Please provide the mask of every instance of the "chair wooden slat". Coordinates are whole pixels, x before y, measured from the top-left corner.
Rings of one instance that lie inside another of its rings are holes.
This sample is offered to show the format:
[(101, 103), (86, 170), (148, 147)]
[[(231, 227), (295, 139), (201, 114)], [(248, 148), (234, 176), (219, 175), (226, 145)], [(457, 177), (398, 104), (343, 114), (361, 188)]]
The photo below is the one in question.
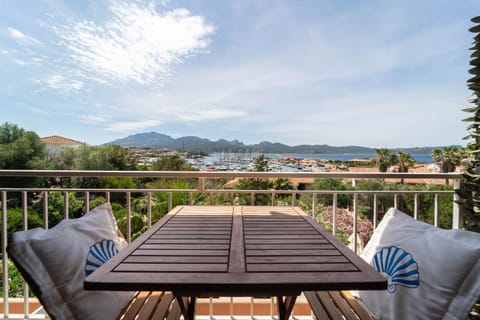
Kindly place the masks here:
[(372, 318), (363, 306), (359, 302), (356, 297), (352, 296), (349, 291), (339, 291), (340, 293), (349, 304), (355, 312), (357, 315), (359, 319), (370, 319)]
[[(165, 294), (162, 300), (158, 306), (157, 307), (154, 314), (152, 315), (152, 319), (162, 319), (167, 318), (168, 320), (168, 316), (172, 316), (170, 314), (172, 303), (177, 304), (176, 300), (171, 292)], [(178, 316), (176, 319), (178, 319), (179, 315)]]
[(321, 302), (326, 311), (330, 316), (331, 319), (343, 319), (342, 315), (338, 309), (337, 309), (336, 305), (331, 299), (329, 292), (325, 291), (317, 291), (317, 296)]
[(178, 303), (177, 302), (175, 298), (171, 304), (170, 303), (170, 308), (169, 312), (167, 316), (167, 320), (176, 320), (180, 318), (181, 314), (181, 310)]
[(136, 316), (140, 310), (150, 293), (149, 291), (140, 291), (132, 298), (130, 302), (124, 309), (117, 319), (127, 320), (131, 320), (135, 319)]
[[(152, 315), (156, 310), (157, 307), (162, 300), (163, 302), (164, 292), (162, 291), (154, 291), (156, 292), (152, 292), (144, 304), (142, 308), (138, 313), (138, 319), (152, 319)], [(157, 318), (160, 319), (164, 319), (162, 318)]]
[(117, 318), (117, 320), (145, 320), (158, 319), (179, 320), (181, 313), (176, 310), (178, 307), (171, 292), (155, 291), (139, 291), (132, 299), (129, 304)]
[(305, 295), (314, 314), (317, 319), (327, 319), (327, 320), (331, 319), (330, 317), (325, 310), (317, 295), (317, 291), (310, 291), (308, 292), (304, 292), (304, 296)]
[(372, 320), (372, 318), (359, 302), (347, 291), (312, 291), (304, 293), (314, 314), (317, 319), (344, 320), (344, 319), (351, 320)]
[(338, 291), (332, 291), (328, 292), (332, 300), (341, 312), (343, 316), (344, 316), (346, 320), (358, 320), (358, 318), (354, 310), (352, 310), (351, 306), (348, 300), (346, 300), (344, 296)]

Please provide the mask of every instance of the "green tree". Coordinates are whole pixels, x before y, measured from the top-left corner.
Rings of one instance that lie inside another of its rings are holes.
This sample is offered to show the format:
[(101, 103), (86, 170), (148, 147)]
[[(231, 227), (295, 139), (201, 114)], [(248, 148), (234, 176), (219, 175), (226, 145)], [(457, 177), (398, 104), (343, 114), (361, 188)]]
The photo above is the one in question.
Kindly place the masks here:
[[(45, 145), (35, 132), (31, 131), (26, 131), (14, 124), (6, 123), (0, 126), (0, 169), (45, 169), (47, 165), (46, 158), (47, 153)], [(41, 185), (43, 180), (39, 178), (19, 178), (1, 177), (0, 184), (4, 187), (33, 187)]]
[[(50, 228), (54, 226), (64, 219), (65, 205), (64, 197), (63, 193), (59, 192), (48, 192), (48, 220)], [(68, 192), (68, 197), (69, 209), (68, 207), (69, 214), (69, 218), (74, 218), (79, 217), (84, 214), (84, 202), (76, 198), (74, 192)], [(44, 196), (42, 196), (39, 201), (37, 201), (33, 204), (32, 209), (37, 212), (39, 216), (43, 215)]]
[(265, 172), (269, 171), (269, 166), (268, 159), (265, 158), (263, 154), (255, 158), (253, 165), (254, 165), (253, 171), (258, 172)]
[(379, 149), (375, 149), (376, 154), (372, 161), (376, 165), (374, 166), (378, 167), (380, 172), (386, 172), (390, 166), (396, 162), (396, 155), (390, 150), (386, 148), (377, 148)]
[[(311, 187), (315, 190), (333, 190), (340, 191), (351, 190), (351, 187), (341, 179), (316, 179)], [(346, 194), (337, 194), (337, 207), (344, 208), (348, 208), (351, 203), (351, 196)], [(317, 195), (317, 202), (324, 206), (333, 206), (333, 195)]]
[[(396, 158), (396, 164), (398, 164), (398, 171), (403, 173), (408, 173), (409, 169), (414, 166), (416, 162), (412, 155), (406, 152), (399, 151), (398, 155)], [(404, 178), (401, 178), (401, 184), (405, 183), (404, 182)]]
[[(76, 149), (68, 148), (63, 150), (58, 154), (53, 156), (51, 161), (55, 169), (62, 170), (137, 170), (136, 158), (131, 150), (115, 145), (100, 147), (84, 145)], [(70, 187), (101, 188), (130, 188), (138, 186), (137, 182), (134, 178), (108, 177), (101, 178), (89, 177), (80, 177), (82, 178), (62, 179), (61, 182), (62, 186)]]
[(401, 172), (408, 172), (410, 168), (414, 166), (416, 162), (412, 155), (406, 152), (404, 152), (400, 151), (396, 159), (398, 166), (398, 171)]
[[(381, 179), (359, 179), (356, 184), (354, 190), (383, 191), (394, 190), (398, 190), (399, 186), (394, 183), (388, 183)], [(369, 219), (373, 219), (374, 194), (358, 194), (358, 206), (361, 212), (363, 212)], [(379, 218), (391, 207), (394, 205), (393, 198), (391, 195), (387, 195), (380, 193), (377, 196), (377, 207)]]
[(46, 165), (46, 146), (34, 131), (26, 131), (14, 124), (4, 123), (0, 128), (0, 168), (5, 169), (43, 169)]
[[(8, 277), (9, 281), (8, 296), (10, 298), (20, 298), (24, 296), (24, 280), (21, 274), (16, 267), (12, 261), (8, 258)], [(0, 278), (0, 287), (4, 287), (3, 279), (4, 279), (2, 275)], [(34, 297), (33, 293), (30, 289), (30, 297)], [(3, 267), (3, 259), (0, 259), (0, 263)], [(3, 289), (0, 293), (0, 297), (3, 297)]]
[[(7, 223), (7, 233), (8, 241), (10, 241), (12, 234), (15, 232), (23, 230), (24, 226), (23, 225), (23, 212), (21, 208), (13, 208), (7, 210), (7, 214), (8, 218)], [(43, 220), (39, 214), (35, 211), (31, 209), (28, 209), (27, 212), (28, 225), (28, 229), (32, 229), (38, 227), (43, 227)], [(0, 226), (3, 227), (1, 221)]]
[(78, 153), (76, 149), (72, 148), (64, 148), (58, 153), (52, 156), (50, 161), (55, 170), (72, 170), (77, 169), (76, 163), (78, 155)]
[[(453, 204), (452, 197), (449, 193), (445, 195), (439, 194), (439, 227), (446, 229), (452, 229), (452, 220)], [(423, 194), (419, 196), (418, 207), (419, 220), (424, 221), (430, 224), (434, 224), (435, 198), (435, 194)], [(412, 194), (405, 194), (401, 196), (401, 210), (413, 216), (414, 210), (415, 196)], [(411, 186), (404, 186), (404, 190), (417, 190), (438, 191), (452, 190), (452, 186), (438, 185), (423, 186), (417, 185)]]
[(464, 156), (464, 152), (463, 150), (453, 146), (448, 146), (441, 149), (436, 149), (432, 150), (431, 155), (433, 159), (440, 167), (441, 172), (447, 173), (450, 172), (455, 172), (456, 166), (460, 165), (461, 161)]
[[(237, 185), (236, 184), (236, 189), (241, 190), (268, 190), (273, 189), (273, 183), (270, 179), (252, 178), (247, 178), (245, 179), (240, 179)], [(257, 172), (265, 172), (269, 171), (268, 159), (265, 158), (264, 155), (259, 155), (261, 156), (256, 157), (253, 163), (253, 167), (252, 171)], [(266, 194), (255, 194), (255, 203), (250, 205), (265, 205), (271, 203), (270, 195)], [(247, 195), (242, 195), (240, 198), (240, 203), (245, 204), (250, 202), (250, 197)]]
[(197, 170), (194, 168), (182, 158), (177, 154), (172, 155), (164, 155), (160, 156), (157, 160), (152, 163), (151, 170), (154, 171), (192, 171)]

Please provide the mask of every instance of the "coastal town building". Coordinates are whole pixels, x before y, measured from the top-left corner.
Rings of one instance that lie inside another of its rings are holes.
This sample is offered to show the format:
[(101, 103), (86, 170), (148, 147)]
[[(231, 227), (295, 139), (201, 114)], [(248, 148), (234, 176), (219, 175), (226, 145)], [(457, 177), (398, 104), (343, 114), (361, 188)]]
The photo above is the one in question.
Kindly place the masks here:
[(78, 148), (83, 145), (85, 145), (85, 142), (83, 142), (68, 138), (56, 135), (52, 135), (54, 136), (50, 136), (41, 138), (41, 139), (46, 145), (47, 146), (48, 158), (50, 158), (56, 154), (57, 154), (62, 150), (66, 148)]

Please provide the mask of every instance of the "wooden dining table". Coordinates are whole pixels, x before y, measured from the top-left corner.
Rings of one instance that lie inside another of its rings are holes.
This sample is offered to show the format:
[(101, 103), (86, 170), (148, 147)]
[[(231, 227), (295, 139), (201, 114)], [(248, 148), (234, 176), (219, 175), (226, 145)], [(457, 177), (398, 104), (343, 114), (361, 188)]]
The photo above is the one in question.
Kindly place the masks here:
[(298, 207), (288, 206), (177, 206), (141, 236), (85, 279), (84, 288), (88, 290), (155, 290), (172, 291), (178, 302), (185, 320), (194, 320), (196, 298), (230, 296), (277, 297), (278, 315), (280, 320), (288, 319), (298, 296), (304, 291), (321, 290), (384, 290), (387, 286), (387, 280), (328, 232)]

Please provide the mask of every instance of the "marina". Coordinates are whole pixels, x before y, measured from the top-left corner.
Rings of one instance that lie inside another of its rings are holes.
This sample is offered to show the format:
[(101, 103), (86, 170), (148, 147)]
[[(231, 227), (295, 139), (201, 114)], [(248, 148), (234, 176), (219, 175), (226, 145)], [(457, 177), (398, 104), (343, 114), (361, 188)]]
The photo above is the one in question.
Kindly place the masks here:
[[(246, 153), (213, 153), (207, 156), (186, 157), (185, 160), (195, 168), (202, 170), (215, 171), (232, 171), (237, 172), (248, 171), (252, 171), (254, 167), (254, 162), (257, 157), (263, 155), (268, 162), (268, 167), (269, 171), (280, 172), (327, 172), (334, 168), (347, 164), (356, 165), (364, 165), (371, 162), (371, 160), (376, 155), (372, 154), (276, 154)], [(414, 159), (419, 163), (431, 163), (434, 161), (429, 154), (413, 154)]]

